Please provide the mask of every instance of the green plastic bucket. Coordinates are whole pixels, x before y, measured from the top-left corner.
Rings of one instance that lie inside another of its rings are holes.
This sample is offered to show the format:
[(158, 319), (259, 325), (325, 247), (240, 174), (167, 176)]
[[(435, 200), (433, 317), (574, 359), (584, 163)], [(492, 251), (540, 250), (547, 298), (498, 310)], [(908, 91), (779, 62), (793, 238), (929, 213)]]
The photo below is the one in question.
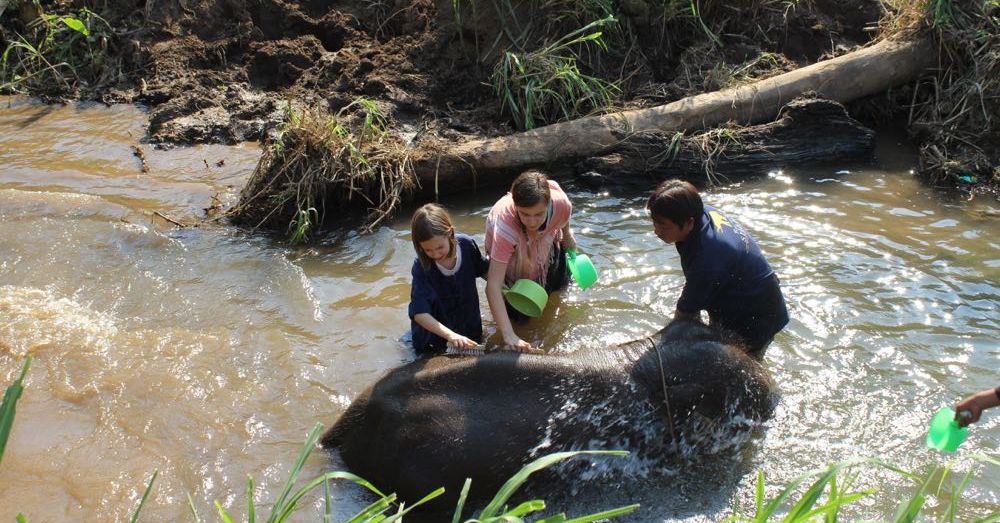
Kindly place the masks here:
[(960, 428), (955, 418), (955, 412), (951, 409), (947, 407), (943, 407), (935, 413), (931, 421), (929, 430), (926, 439), (926, 443), (928, 447), (948, 452), (954, 452), (967, 437), (968, 428)]
[(518, 279), (510, 288), (503, 291), (504, 296), (507, 301), (514, 309), (523, 314), (530, 317), (540, 317), (547, 303), (548, 294), (542, 286), (532, 280), (526, 279)]
[(575, 249), (569, 249), (568, 252), (567, 264), (574, 280), (580, 288), (585, 290), (593, 285), (598, 279), (597, 269), (587, 255), (578, 255)]

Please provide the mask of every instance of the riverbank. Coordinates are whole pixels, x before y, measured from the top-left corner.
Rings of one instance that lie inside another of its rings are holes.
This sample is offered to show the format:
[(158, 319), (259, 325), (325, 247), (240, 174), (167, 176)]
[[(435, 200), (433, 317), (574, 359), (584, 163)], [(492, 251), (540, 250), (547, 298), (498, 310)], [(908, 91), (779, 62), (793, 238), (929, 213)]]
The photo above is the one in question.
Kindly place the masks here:
[(992, 126), (997, 81), (973, 81), (1000, 69), (989, 44), (997, 39), (994, 4), (976, 1), (897, 2), (805, 0), (720, 2), (645, 1), (575, 3), (568, 0), (484, 3), (436, 0), (353, 2), (259, 0), (137, 4), (118, 0), (88, 7), (63, 2), (6, 0), (0, 16), (0, 44), (10, 52), (3, 69), (3, 88), (55, 100), (81, 99), (142, 104), (151, 111), (146, 141), (161, 145), (273, 140), (296, 106), (320, 115), (366, 120), (378, 113), (394, 146), (432, 142), (447, 147), (599, 112), (649, 107), (774, 76), (845, 54), (887, 36), (934, 35), (942, 52), (941, 73), (849, 104), (848, 114), (870, 126), (903, 116), (921, 152), (920, 172), (933, 184), (998, 195), (1000, 155)]

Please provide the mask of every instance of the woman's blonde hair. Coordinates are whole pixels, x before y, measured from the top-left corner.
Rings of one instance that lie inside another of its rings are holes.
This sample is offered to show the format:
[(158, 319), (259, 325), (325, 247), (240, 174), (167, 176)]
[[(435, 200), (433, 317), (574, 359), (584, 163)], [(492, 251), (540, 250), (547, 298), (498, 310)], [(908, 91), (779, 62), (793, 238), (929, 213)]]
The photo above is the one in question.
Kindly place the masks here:
[(419, 244), (438, 236), (447, 236), (449, 240), (449, 258), (455, 255), (457, 247), (454, 228), (447, 210), (438, 204), (430, 203), (422, 206), (415, 211), (411, 220), (411, 233), (413, 245), (420, 263), (425, 271), (431, 268), (433, 261), (425, 253)]

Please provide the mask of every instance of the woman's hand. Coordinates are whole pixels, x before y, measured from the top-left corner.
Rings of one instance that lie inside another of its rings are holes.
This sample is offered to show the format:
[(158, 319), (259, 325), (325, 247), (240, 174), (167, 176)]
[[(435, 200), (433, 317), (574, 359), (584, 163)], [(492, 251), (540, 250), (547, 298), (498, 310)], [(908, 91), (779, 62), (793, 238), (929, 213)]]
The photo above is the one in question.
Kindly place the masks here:
[(475, 348), (479, 345), (475, 341), (465, 336), (456, 333), (452, 333), (447, 340), (448, 345), (458, 349), (470, 349)]
[(540, 354), (542, 351), (531, 346), (528, 342), (521, 339), (514, 334), (512, 337), (504, 339), (505, 346), (505, 350), (510, 350), (522, 353)]

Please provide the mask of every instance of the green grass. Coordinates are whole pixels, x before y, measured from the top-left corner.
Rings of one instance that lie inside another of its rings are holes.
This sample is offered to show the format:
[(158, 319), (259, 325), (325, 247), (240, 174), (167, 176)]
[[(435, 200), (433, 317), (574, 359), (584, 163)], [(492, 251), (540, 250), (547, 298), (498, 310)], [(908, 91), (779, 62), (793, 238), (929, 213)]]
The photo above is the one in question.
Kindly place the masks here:
[[(755, 490), (754, 505), (750, 514), (739, 513), (726, 519), (723, 522), (762, 523), (776, 521), (787, 523), (799, 523), (816, 522), (835, 523), (841, 519), (841, 509), (877, 492), (875, 488), (854, 490), (860, 473), (857, 467), (865, 465), (880, 467), (900, 475), (915, 485), (915, 490), (899, 503), (892, 518), (880, 520), (895, 523), (909, 523), (917, 521), (931, 521), (929, 514), (924, 514), (924, 509), (930, 496), (937, 499), (936, 506), (945, 508), (935, 521), (955, 523), (962, 493), (973, 476), (974, 469), (970, 469), (956, 482), (951, 480), (950, 473), (954, 463), (950, 462), (943, 466), (935, 466), (925, 475), (914, 474), (877, 459), (858, 459), (833, 464), (826, 468), (809, 471), (797, 477), (771, 498), (765, 499), (766, 486), (764, 472), (759, 470)], [(991, 523), (1000, 521), (1000, 511), (973, 520), (978, 523)], [(1000, 461), (984, 455), (974, 455), (974, 459), (990, 466), (1000, 466)], [(817, 478), (805, 488), (800, 488), (812, 478)]]
[(23, 391), (23, 383), (33, 358), (29, 355), (25, 360), (19, 377), (12, 384), (8, 386), (0, 403), (0, 463), (2, 463), (4, 452), (13, 424), (16, 412), (16, 405)]
[(82, 86), (92, 86), (110, 75), (118, 74), (113, 67), (108, 67), (106, 50), (113, 35), (112, 28), (103, 18), (85, 7), (73, 14), (42, 14), (28, 25), (29, 33), (11, 41), (0, 56), (0, 92), (16, 93), (61, 91), (70, 92)]
[(267, 146), (261, 159), (241, 193), (239, 203), (226, 214), (255, 227), (266, 226), (272, 229), (284, 228), (289, 242), (294, 244), (306, 241), (323, 223), (328, 206), (338, 209), (338, 215), (345, 215), (347, 210), (362, 209), (369, 214), (365, 230), (369, 230), (392, 213), (415, 184), (406, 145), (389, 131), (389, 118), (374, 101), (361, 96), (331, 116), (319, 111), (289, 109), (275, 141)]
[(583, 45), (592, 44), (602, 49), (607, 48), (602, 38), (603, 28), (618, 23), (613, 16), (607, 16), (571, 32), (554, 42), (540, 49), (525, 53), (506, 51), (496, 66), (491, 77), (491, 83), (501, 103), (501, 111), (509, 115), (520, 129), (527, 130), (563, 119), (571, 119), (594, 110), (599, 111), (609, 109), (619, 89), (613, 83), (582, 73), (577, 64), (575, 48)]
[[(318, 423), (309, 434), (303, 447), (266, 519), (266, 523), (282, 523), (287, 521), (298, 511), (301, 500), (322, 484), (324, 491), (324, 521), (332, 521), (332, 504), (329, 491), (329, 482), (335, 480), (347, 480), (367, 489), (378, 498), (347, 521), (350, 523), (372, 523), (401, 521), (407, 513), (444, 494), (445, 488), (437, 488), (410, 506), (400, 503), (395, 494), (386, 494), (364, 479), (348, 472), (336, 471), (323, 474), (294, 489), (307, 458), (315, 448), (323, 427)], [(600, 455), (623, 456), (628, 454), (623, 451), (580, 451), (551, 454), (538, 459), (527, 465), (507, 481), (477, 517), (465, 521), (465, 523), (495, 523), (517, 521), (527, 515), (544, 510), (546, 506), (543, 500), (530, 500), (509, 508), (508, 501), (532, 474), (558, 462), (581, 455)], [(557, 514), (537, 521), (546, 523), (573, 522), (582, 523), (627, 514), (637, 509), (637, 504), (567, 520), (565, 514)], [(248, 522), (254, 522), (257, 511), (253, 497), (253, 481), (250, 477), (247, 488)], [(471, 480), (467, 479), (454, 513), (453, 521), (460, 521)], [(221, 520), (226, 523), (236, 520), (217, 501), (215, 504)], [(189, 503), (195, 522), (201, 520), (189, 496)]]

